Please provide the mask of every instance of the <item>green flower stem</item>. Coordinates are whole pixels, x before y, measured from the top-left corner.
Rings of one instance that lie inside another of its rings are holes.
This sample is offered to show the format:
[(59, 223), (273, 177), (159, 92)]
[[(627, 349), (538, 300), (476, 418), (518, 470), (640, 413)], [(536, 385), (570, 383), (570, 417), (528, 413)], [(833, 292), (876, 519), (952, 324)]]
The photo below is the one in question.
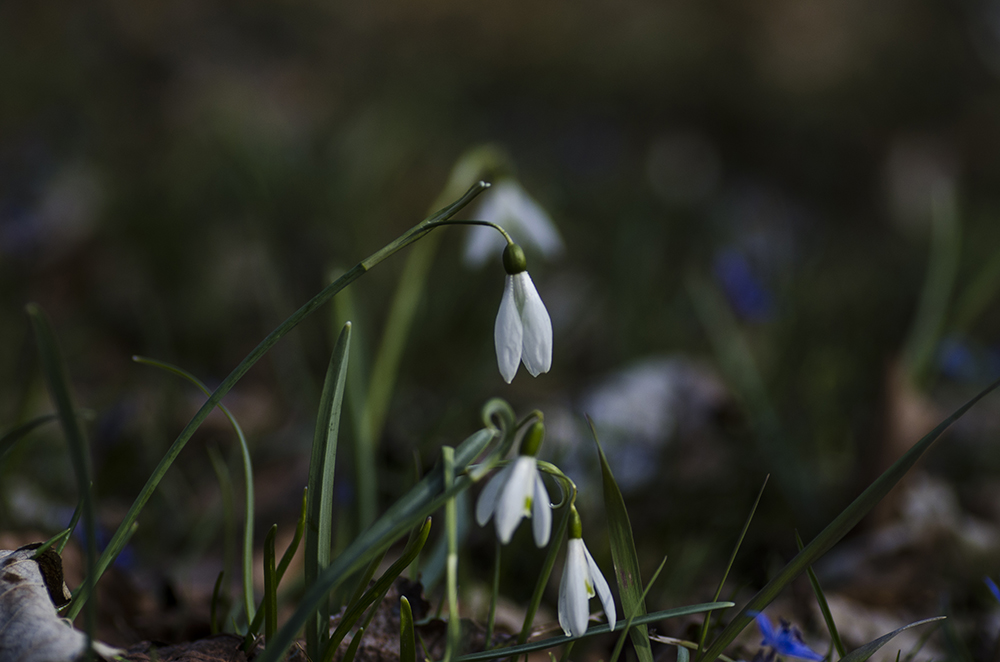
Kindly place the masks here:
[[(458, 564), (457, 535), (457, 511), (455, 498), (451, 497), (445, 503), (446, 531), (448, 546), (446, 569), (448, 609), (449, 613), (445, 654), (444, 661), (449, 662), (457, 652), (461, 633), (461, 627), (458, 606), (457, 574)], [(445, 491), (451, 490), (454, 486), (455, 473), (454, 448), (445, 445), (442, 449), (444, 483)]]
[(94, 573), (75, 597), (69, 612), (71, 618), (76, 617), (91, 594), (93, 587), (124, 547), (124, 542), (128, 532), (165, 474), (191, 437), (221, 400), (250, 369), (282, 338), (313, 312), (332, 298), (342, 289), (393, 254), (424, 236), (443, 221), (455, 214), (490, 185), (484, 182), (477, 182), (460, 199), (429, 217), (392, 242), (371, 255), (314, 296), (268, 335), (226, 378), (212, 394), (178, 436), (148, 479), (103, 553), (95, 565)]
[(499, 591), (501, 560), (502, 544), (497, 539), (495, 549), (495, 559), (493, 579), (491, 596), (485, 640), (485, 646), (487, 650), (491, 648), (492, 644), (495, 622), (496, 609)]

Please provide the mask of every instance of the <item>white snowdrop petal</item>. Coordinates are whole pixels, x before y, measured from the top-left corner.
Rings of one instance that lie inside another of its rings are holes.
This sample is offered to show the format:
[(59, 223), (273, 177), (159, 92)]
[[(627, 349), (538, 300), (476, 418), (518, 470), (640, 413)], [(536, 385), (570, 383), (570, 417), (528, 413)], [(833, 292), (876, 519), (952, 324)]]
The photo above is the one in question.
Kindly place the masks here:
[(527, 500), (531, 498), (534, 487), (533, 477), (536, 471), (534, 458), (521, 456), (511, 465), (512, 470), (500, 494), (495, 513), (495, 522), (498, 537), (503, 545), (509, 543), (515, 530), (523, 517), (531, 512), (526, 507)]
[(485, 485), (481, 492), (476, 505), (476, 518), (477, 522), (480, 526), (484, 526), (491, 518), (496, 508), (497, 502), (502, 488), (508, 479), (512, 466), (508, 465), (495, 474)]
[(583, 549), (592, 582), (593, 587), (602, 604), (610, 626), (613, 630), (616, 620), (616, 613), (614, 601), (611, 591), (607, 582), (585, 545)]
[(567, 545), (567, 554), (560, 588), (558, 608), (558, 620), (566, 636), (581, 636), (586, 632), (589, 615), (589, 609), (588, 605), (589, 597), (587, 590), (588, 571), (583, 540), (578, 538), (571, 538)]
[(536, 464), (534, 475), (533, 501), (532, 505), (533, 535), (537, 547), (542, 548), (548, 544), (551, 531), (551, 502)]
[(521, 319), (515, 301), (515, 293), (514, 278), (508, 274), (505, 283), (505, 287), (495, 325), (495, 344), (499, 371), (507, 383), (511, 382), (515, 375), (521, 359), (521, 353), (523, 338), (523, 329)]
[(551, 368), (553, 339), (552, 324), (548, 313), (527, 271), (515, 275), (515, 301), (520, 304), (522, 327), (522, 350), (521, 359), (533, 377), (546, 372)]

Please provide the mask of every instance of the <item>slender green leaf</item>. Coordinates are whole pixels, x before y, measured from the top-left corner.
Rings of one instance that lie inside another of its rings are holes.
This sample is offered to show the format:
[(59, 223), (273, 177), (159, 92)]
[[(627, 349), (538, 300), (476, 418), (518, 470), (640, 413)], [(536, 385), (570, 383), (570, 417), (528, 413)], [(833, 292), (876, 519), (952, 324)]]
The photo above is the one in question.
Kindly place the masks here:
[(392, 584), (417, 556), (425, 544), (431, 528), (431, 518), (429, 516), (420, 528), (412, 533), (400, 557), (394, 562), (371, 588), (367, 590), (355, 604), (345, 612), (332, 636), (327, 644), (322, 658), (323, 662), (331, 662), (337, 649), (351, 628), (369, 606), (383, 598)]
[(276, 556), (275, 551), (275, 541), (277, 530), (277, 524), (273, 524), (265, 539), (263, 559), (264, 591), (262, 607), (265, 615), (265, 637), (268, 641), (277, 629), (277, 585), (275, 569)]
[[(534, 642), (499, 648), (459, 656), (455, 658), (454, 662), (473, 662), (514, 656), (567, 644), (582, 639), (615, 631), (624, 631), (628, 623), (623, 619), (618, 621), (613, 629), (606, 623), (601, 625), (589, 627), (583, 635), (576, 637), (561, 635)], [(657, 622), (662, 620), (701, 613), (711, 610), (724, 609), (735, 605), (731, 602), (713, 602), (648, 613), (633, 620), (633, 626)]]
[[(31, 303), (26, 308), (34, 330), (43, 371), (51, 398), (57, 410), (62, 428), (67, 441), (77, 483), (79, 502), (82, 506), (85, 537), (85, 558), (86, 576), (82, 589), (92, 591), (98, 578), (96, 567), (96, 528), (90, 489), (92, 472), (88, 444), (77, 417), (71, 394), (66, 366), (48, 317), (38, 304)], [(86, 643), (84, 659), (91, 659), (96, 613), (95, 606), (91, 604), (84, 616)]]
[[(207, 452), (219, 485), (222, 499), (223, 537), (223, 572), (231, 576), (234, 572), (234, 558), (236, 546), (235, 493), (228, 467), (219, 450), (214, 446), (208, 446)], [(246, 609), (246, 604), (244, 604), (244, 612)]]
[(416, 650), (414, 621), (411, 607), (407, 599), (404, 595), (400, 600), (400, 662), (416, 662)]
[(217, 614), (220, 597), (220, 591), (225, 572), (220, 570), (213, 588), (212, 598), (210, 605), (210, 632), (213, 636), (219, 633), (220, 629), (217, 620)]
[(365, 628), (361, 627), (354, 635), (346, 650), (341, 662), (352, 662), (355, 657), (361, 641), (365, 632)]
[(944, 620), (945, 616), (939, 616), (918, 621), (899, 628), (852, 651), (849, 654), (842, 658), (841, 662), (863, 662), (867, 660), (892, 639), (899, 634), (908, 629), (930, 623)]
[[(604, 502), (609, 528), (609, 538), (618, 586), (624, 614), (630, 614), (637, 617), (646, 613), (643, 595), (641, 575), (630, 522), (624, 501), (602, 448), (592, 420), (587, 417), (598, 450), (602, 474)], [(630, 633), (639, 662), (654, 662), (646, 625), (637, 625)]]
[(54, 535), (35, 550), (32, 559), (36, 560), (40, 558), (44, 552), (54, 545), (63, 544), (71, 536), (73, 529), (67, 528)]
[[(355, 538), (319, 577), (302, 598), (297, 608), (260, 657), (254, 662), (277, 662), (292, 643), (296, 634), (305, 624), (329, 593), (376, 555), (389, 547), (396, 538), (435, 511), (451, 496), (469, 488), (473, 482), (463, 475), (449, 492), (445, 490), (442, 468), (438, 466), (392, 506), (368, 529)], [(488, 428), (477, 431), (458, 446), (455, 456), (456, 471), (462, 471), (484, 451), (496, 437), (498, 431)]]
[[(75, 509), (67, 528), (71, 533), (75, 530), (82, 515), (82, 504), (78, 503)], [(55, 551), (61, 555), (71, 537), (66, 535), (57, 545)], [(92, 483), (90, 487), (92, 490)]]
[[(333, 489), (339, 425), (347, 370), (351, 331), (351, 323), (347, 322), (343, 328), (331, 356), (322, 392), (312, 448), (307, 492), (308, 506), (307, 523), (305, 539), (305, 561), (304, 568), (306, 585), (312, 585), (321, 572), (329, 565), (332, 546), (332, 527)], [(306, 628), (307, 655), (312, 659), (318, 659), (328, 636), (330, 612), (329, 600), (324, 600)]]
[[(458, 569), (457, 517), (455, 497), (451, 497), (445, 503), (446, 533), (448, 548), (446, 571), (447, 582), (446, 589), (448, 605), (448, 619), (447, 636), (444, 661), (449, 662), (458, 649), (460, 643), (461, 629), (458, 601), (457, 573)], [(441, 448), (443, 463), (445, 489), (450, 490), (454, 485), (454, 449), (448, 446)]]
[[(216, 405), (226, 417), (238, 438), (244, 471), (244, 531), (241, 560), (242, 564), (243, 599), (247, 622), (250, 623), (254, 619), (253, 562), (254, 506), (254, 491), (253, 472), (248, 443), (242, 428), (227, 407), (220, 403)], [(211, 397), (211, 392), (205, 384), (192, 374), (173, 364), (140, 356), (132, 356), (134, 362), (159, 368), (187, 380), (206, 395)], [(215, 466), (222, 483), (222, 475), (228, 476), (228, 470), (223, 474), (218, 473), (223, 464)]]
[(761, 611), (794, 579), (803, 572), (847, 534), (899, 481), (942, 433), (981, 399), (1000, 385), (1000, 379), (979, 393), (956, 411), (915, 444), (864, 491), (828, 525), (769, 582), (755, 595), (715, 640), (706, 653), (698, 658), (699, 662), (714, 660), (753, 619), (749, 614)]
[[(729, 573), (735, 561), (736, 557), (748, 530), (769, 478), (769, 474), (765, 478), (733, 549), (726, 567), (724, 571), (715, 595), (713, 600), (718, 600), (720, 597)], [(703, 650), (708, 631), (711, 615), (711, 611), (705, 614), (698, 642), (697, 652), (699, 653)]]
[[(810, 565), (807, 569), (808, 577), (830, 635), (834, 646), (840, 658), (846, 657), (846, 650), (838, 631), (823, 590), (816, 575)], [(798, 531), (795, 531), (795, 536), (798, 549), (801, 552), (804, 546)]]
[[(624, 645), (626, 634), (631, 631), (631, 626), (635, 618), (638, 614), (633, 614), (628, 616), (625, 628), (619, 636), (612, 654), (609, 658), (610, 662), (616, 662)], [(649, 590), (655, 582), (663, 568), (667, 559), (665, 556), (660, 565), (654, 573), (652, 577), (643, 591), (640, 599), (644, 601)]]
[(308, 488), (304, 489), (300, 516), (297, 522), (293, 538), (284, 552), (276, 570), (277, 581), (280, 583), (292, 559), (297, 551), (305, 531), (307, 515)]
[[(458, 200), (428, 217), (409, 230), (356, 265), (305, 303), (258, 344), (222, 382), (180, 433), (152, 473), (125, 516), (96, 565), (96, 572), (98, 579), (123, 549), (126, 536), (163, 477), (195, 432), (221, 400), (250, 369), (280, 340), (300, 323), (344, 288), (390, 256), (428, 234), (464, 207), (489, 186), (487, 182), (477, 182)], [(75, 597), (71, 612), (78, 612), (92, 591), (85, 586)]]
[(13, 449), (18, 442), (39, 427), (47, 423), (59, 420), (59, 416), (55, 414), (42, 415), (15, 427), (9, 430), (0, 437), (0, 463), (4, 460), (9, 452)]

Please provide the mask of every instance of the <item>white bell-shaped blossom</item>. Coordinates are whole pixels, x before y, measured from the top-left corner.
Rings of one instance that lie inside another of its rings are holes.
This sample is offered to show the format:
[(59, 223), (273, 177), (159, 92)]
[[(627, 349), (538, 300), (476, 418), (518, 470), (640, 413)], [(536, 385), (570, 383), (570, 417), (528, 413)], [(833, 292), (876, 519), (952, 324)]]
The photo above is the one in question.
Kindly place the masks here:
[(551, 529), (551, 502), (537, 467), (536, 458), (523, 454), (500, 471), (485, 485), (476, 504), (476, 521), (483, 527), (492, 517), (495, 521), (497, 536), (502, 544), (508, 544), (523, 517), (531, 518), (535, 543), (540, 548), (548, 545)]
[(525, 263), (523, 252), (516, 244), (510, 244), (504, 251), (504, 263), (507, 274), (504, 291), (495, 324), (494, 334), (498, 365), (501, 374), (508, 384), (512, 381), (522, 361), (533, 377), (548, 371), (551, 367), (553, 334), (551, 319), (530, 277), (524, 267)]
[[(536, 249), (546, 258), (558, 256), (564, 249), (563, 241), (554, 223), (542, 207), (513, 179), (507, 178), (495, 183), (482, 197), (482, 202), (474, 214), (474, 218), (499, 224), (517, 241)], [(464, 252), (464, 260), (467, 266), (480, 267), (493, 255), (503, 248), (504, 240), (493, 228), (480, 226), (470, 228)]]
[(574, 509), (569, 540), (567, 546), (567, 553), (559, 592), (558, 609), (558, 618), (560, 625), (567, 636), (581, 636), (586, 632), (590, 614), (589, 601), (596, 594), (601, 601), (610, 626), (614, 628), (616, 621), (615, 604), (608, 584), (592, 557), (582, 539), (579, 518)]

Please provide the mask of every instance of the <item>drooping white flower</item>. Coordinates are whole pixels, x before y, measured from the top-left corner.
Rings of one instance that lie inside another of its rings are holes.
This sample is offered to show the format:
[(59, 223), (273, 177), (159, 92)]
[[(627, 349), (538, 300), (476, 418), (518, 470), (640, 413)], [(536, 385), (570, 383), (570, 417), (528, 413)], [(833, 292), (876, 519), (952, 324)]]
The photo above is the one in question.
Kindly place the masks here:
[(548, 494), (537, 468), (537, 461), (533, 456), (521, 455), (512, 463), (505, 467), (488, 482), (481, 493), (476, 506), (476, 521), (483, 527), (492, 517), (495, 521), (497, 536), (502, 544), (508, 544), (523, 517), (531, 518), (535, 543), (540, 548), (548, 544), (551, 528), (551, 505)]
[(590, 613), (589, 600), (597, 594), (601, 602), (612, 630), (616, 622), (616, 614), (614, 602), (609, 586), (582, 539), (582, 527), (574, 507), (570, 527), (570, 535), (567, 545), (567, 554), (560, 586), (558, 606), (558, 620), (566, 636), (581, 636), (586, 632)]
[(521, 361), (533, 377), (550, 370), (552, 358), (552, 324), (546, 308), (525, 268), (526, 264), (522, 250), (515, 244), (509, 244), (504, 250), (504, 264), (507, 274), (504, 291), (495, 324), (494, 334), (498, 365), (501, 374), (508, 383), (512, 382)]
[[(501, 225), (515, 240), (535, 248), (547, 258), (558, 256), (564, 249), (563, 241), (552, 220), (542, 207), (513, 179), (507, 178), (495, 183), (482, 197), (482, 202), (474, 214), (475, 218)], [(470, 228), (464, 252), (464, 261), (468, 267), (480, 267), (503, 246), (503, 238), (492, 228), (479, 226)]]

